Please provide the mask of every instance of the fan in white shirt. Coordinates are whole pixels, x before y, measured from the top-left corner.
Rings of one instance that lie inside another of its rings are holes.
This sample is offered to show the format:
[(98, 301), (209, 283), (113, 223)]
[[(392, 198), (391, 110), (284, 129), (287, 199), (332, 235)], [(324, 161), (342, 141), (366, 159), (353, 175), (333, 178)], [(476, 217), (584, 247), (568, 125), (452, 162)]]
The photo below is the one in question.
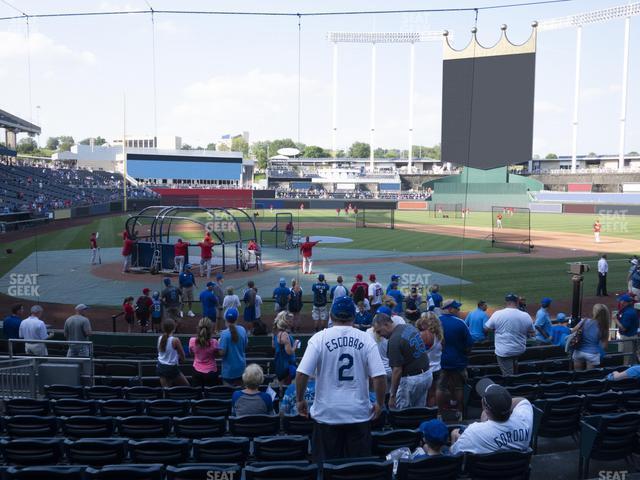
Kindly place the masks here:
[(508, 391), (503, 387), (495, 384), (489, 379), (481, 379), (476, 386), (476, 390), (482, 399), (483, 410), (481, 421), (469, 425), (462, 432), (458, 429), (453, 430), (451, 434), (452, 447), (450, 451), (453, 456), (464, 452), (478, 454), (492, 453), (502, 451), (525, 451), (529, 448), (533, 427), (533, 410), (529, 401), (523, 398), (512, 398)]
[[(386, 374), (376, 343), (370, 335), (352, 327), (355, 316), (355, 306), (350, 297), (341, 297), (334, 302), (331, 311), (334, 327), (323, 330), (312, 336), (297, 370), (296, 385), (297, 408), (300, 415), (306, 416), (310, 413), (304, 396), (309, 378), (316, 375), (316, 396), (310, 412), (315, 423), (312, 441), (314, 462), (322, 461), (326, 459), (367, 456), (371, 454), (371, 443), (370, 420), (378, 417), (383, 407), (386, 388)], [(369, 394), (369, 382), (371, 378), (377, 401), (372, 408)]]

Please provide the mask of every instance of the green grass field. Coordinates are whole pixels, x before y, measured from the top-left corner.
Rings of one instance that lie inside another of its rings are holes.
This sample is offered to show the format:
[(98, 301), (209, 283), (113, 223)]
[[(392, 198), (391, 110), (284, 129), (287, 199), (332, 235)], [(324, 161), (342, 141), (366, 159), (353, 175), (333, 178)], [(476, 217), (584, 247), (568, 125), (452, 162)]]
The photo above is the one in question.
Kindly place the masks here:
[[(506, 250), (492, 248), (488, 241), (403, 230), (375, 229), (355, 229), (354, 215), (337, 217), (335, 211), (316, 211), (291, 212), (295, 222), (314, 222), (332, 224), (303, 230), (303, 234), (347, 237), (353, 239), (352, 243), (336, 244), (323, 244), (325, 249), (331, 247), (409, 252), (472, 250), (488, 253), (485, 258), (446, 260), (432, 260), (414, 263), (419, 266), (445, 274), (463, 278), (473, 284), (443, 288), (443, 295), (460, 298), (469, 306), (481, 298), (498, 305), (506, 292), (513, 291), (530, 299), (531, 304), (546, 295), (561, 299), (569, 299), (571, 286), (567, 273), (567, 262), (577, 259), (543, 259), (525, 255), (506, 258), (491, 256)], [(98, 218), (84, 226), (69, 228), (45, 235), (35, 235), (27, 239), (8, 243), (3, 241), (0, 259), (0, 276), (4, 274), (35, 250), (88, 249), (88, 239), (92, 231), (100, 232), (100, 246), (105, 247), (119, 247), (122, 243), (121, 234), (127, 215)], [(594, 216), (575, 214), (531, 214), (532, 229), (590, 234)], [(625, 255), (610, 255), (609, 285), (612, 292), (624, 288), (628, 264)], [(396, 211), (396, 223), (439, 224), (446, 222), (462, 226), (463, 219), (433, 219), (424, 212)], [(596, 255), (580, 259), (591, 263), (593, 271), (585, 276), (585, 295), (594, 295), (598, 275), (594, 272), (597, 259)], [(602, 234), (627, 238), (637, 237), (640, 228), (640, 218), (630, 216), (623, 232)], [(274, 224), (274, 215), (267, 210), (259, 210), (257, 230), (267, 230)], [(490, 226), (490, 213), (475, 213), (467, 218), (467, 225)], [(203, 238), (199, 231), (184, 233), (183, 238), (193, 240)], [(5, 248), (12, 248), (13, 254), (5, 254)]]

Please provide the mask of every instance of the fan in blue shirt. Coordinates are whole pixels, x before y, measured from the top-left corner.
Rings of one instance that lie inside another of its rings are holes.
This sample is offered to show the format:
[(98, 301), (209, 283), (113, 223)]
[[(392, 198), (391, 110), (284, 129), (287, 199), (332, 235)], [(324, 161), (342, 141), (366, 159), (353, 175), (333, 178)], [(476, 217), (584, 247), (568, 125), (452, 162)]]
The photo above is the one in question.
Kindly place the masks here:
[(552, 327), (548, 309), (552, 301), (550, 298), (545, 297), (540, 301), (541, 308), (537, 312), (534, 326), (536, 330), (536, 340), (541, 343), (546, 344), (551, 343), (552, 339), (551, 331)]
[(430, 293), (429, 297), (433, 303), (433, 309), (436, 308), (441, 308), (443, 300), (442, 296), (439, 292), (439, 285), (437, 284), (433, 284), (430, 289)]
[(392, 310), (395, 314), (402, 315), (403, 309), (404, 296), (400, 290), (399, 292), (397, 283), (391, 283), (391, 289), (387, 291), (387, 295), (393, 298), (396, 304)]
[(486, 302), (481, 300), (477, 305), (477, 309), (468, 313), (465, 319), (465, 322), (468, 327), (474, 342), (475, 343), (484, 341), (486, 337), (484, 328), (485, 324), (489, 318), (486, 312), (487, 308)]
[(564, 346), (566, 343), (566, 338), (571, 334), (571, 330), (568, 326), (568, 320), (564, 313), (558, 313), (555, 320), (553, 322), (551, 329), (552, 344), (558, 346)]
[(620, 310), (615, 320), (619, 328), (620, 335), (621, 334), (628, 337), (637, 335), (639, 322), (638, 317), (638, 313), (634, 308), (633, 299), (629, 294), (624, 294), (619, 297)]
[(24, 312), (24, 308), (22, 304), (17, 304), (12, 307), (12, 313), (3, 320), (3, 334), (6, 339), (19, 339), (19, 329), (21, 321), (22, 321), (21, 316)]
[(207, 289), (201, 292), (199, 298), (201, 303), (203, 316), (208, 318), (214, 322), (215, 322), (217, 313), (217, 307), (219, 302), (213, 290), (215, 286), (215, 282), (208, 282), (206, 285)]

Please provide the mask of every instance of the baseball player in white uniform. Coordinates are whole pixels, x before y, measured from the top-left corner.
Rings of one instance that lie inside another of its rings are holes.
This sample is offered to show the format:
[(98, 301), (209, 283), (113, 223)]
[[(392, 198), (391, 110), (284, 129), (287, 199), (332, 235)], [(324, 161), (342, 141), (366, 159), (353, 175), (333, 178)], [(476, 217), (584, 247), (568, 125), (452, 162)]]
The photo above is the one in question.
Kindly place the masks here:
[[(313, 462), (320, 462), (331, 459), (371, 456), (371, 433), (370, 420), (378, 417), (383, 409), (386, 386), (386, 373), (376, 343), (370, 335), (353, 327), (356, 309), (351, 297), (341, 297), (335, 301), (331, 309), (333, 327), (320, 331), (312, 336), (297, 370), (296, 383), (296, 400), (299, 414), (305, 416), (310, 414), (315, 422), (312, 440)], [(304, 396), (309, 378), (316, 375), (316, 396), (310, 412)], [(372, 407), (369, 392), (369, 379), (371, 379), (377, 400)]]

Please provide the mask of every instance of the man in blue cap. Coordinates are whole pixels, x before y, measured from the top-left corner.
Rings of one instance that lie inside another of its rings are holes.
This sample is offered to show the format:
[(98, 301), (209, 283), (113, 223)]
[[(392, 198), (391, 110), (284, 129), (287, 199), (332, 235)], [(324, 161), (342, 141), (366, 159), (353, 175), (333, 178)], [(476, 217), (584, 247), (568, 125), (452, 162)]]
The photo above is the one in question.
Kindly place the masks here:
[(176, 328), (175, 332), (177, 333), (182, 312), (182, 291), (171, 283), (171, 279), (167, 277), (163, 281), (165, 287), (162, 291), (161, 295), (163, 307), (163, 311), (165, 314), (165, 319), (168, 318), (172, 319), (176, 323)]
[(637, 337), (639, 324), (638, 313), (634, 308), (634, 300), (629, 294), (625, 294), (618, 297), (619, 310), (618, 314), (614, 317), (614, 321), (618, 327), (619, 338), (623, 341), (623, 352), (627, 354), (624, 358), (624, 365), (637, 364)]
[(534, 326), (536, 331), (536, 340), (539, 344), (544, 345), (550, 344), (552, 340), (552, 336), (551, 332), (552, 326), (549, 313), (549, 308), (552, 302), (551, 298), (543, 297), (540, 303), (540, 308), (537, 312)]
[(523, 354), (526, 349), (526, 343), (528, 338), (533, 336), (535, 332), (532, 320), (528, 313), (521, 311), (518, 307), (519, 297), (512, 293), (505, 295), (505, 308), (495, 311), (487, 322), (486, 326), (487, 330), (495, 330), (495, 353), (497, 358), (497, 362), (503, 375), (512, 375), (517, 373), (517, 367), (518, 357)]
[(444, 346), (441, 358), (441, 373), (438, 380), (436, 398), (440, 413), (453, 409), (458, 420), (462, 419), (464, 396), (464, 388), (467, 378), (468, 355), (473, 345), (473, 339), (467, 326), (459, 316), (460, 308), (462, 304), (451, 298), (442, 302), (442, 312), (440, 316), (444, 337)]
[[(195, 315), (192, 310), (192, 304), (194, 297), (194, 289), (196, 286), (195, 277), (191, 269), (193, 267), (189, 264), (186, 264), (183, 271), (179, 275), (179, 285), (182, 293), (183, 303), (186, 299), (188, 310), (187, 316), (194, 317)], [(182, 310), (180, 314), (182, 317)]]
[(427, 456), (429, 457), (449, 454), (447, 444), (449, 441), (449, 432), (446, 424), (440, 420), (436, 419), (432, 419), (421, 423), (418, 428), (422, 435), (422, 446), (414, 453), (413, 458), (417, 458)]
[[(296, 395), (298, 414), (307, 417), (311, 414), (314, 421), (312, 440), (312, 456), (315, 463), (330, 459), (365, 457), (371, 455), (371, 421), (379, 416), (383, 407), (386, 388), (386, 374), (373, 336), (352, 327), (355, 316), (355, 305), (350, 297), (339, 297), (331, 307), (331, 316), (334, 326), (316, 333), (311, 337), (297, 370), (296, 381)], [(316, 393), (314, 402), (310, 410), (304, 397), (309, 378), (316, 374)], [(369, 384), (371, 380), (376, 396), (376, 401), (372, 408), (369, 396)]]
[(279, 286), (275, 288), (272, 297), (275, 302), (275, 312), (286, 311), (290, 299), (291, 293), (290, 289), (286, 285), (286, 279), (282, 277), (279, 281)]
[(215, 282), (208, 282), (206, 285), (207, 288), (200, 293), (199, 297), (201, 304), (203, 317), (208, 318), (214, 326), (216, 324), (217, 312), (217, 308), (220, 303), (213, 290), (214, 290)]
[(387, 287), (385, 292), (388, 296), (390, 290), (392, 290), (392, 286), (395, 282), (397, 288), (397, 285), (400, 279), (400, 276), (396, 274), (392, 274), (394, 275), (391, 275), (390, 282)]

